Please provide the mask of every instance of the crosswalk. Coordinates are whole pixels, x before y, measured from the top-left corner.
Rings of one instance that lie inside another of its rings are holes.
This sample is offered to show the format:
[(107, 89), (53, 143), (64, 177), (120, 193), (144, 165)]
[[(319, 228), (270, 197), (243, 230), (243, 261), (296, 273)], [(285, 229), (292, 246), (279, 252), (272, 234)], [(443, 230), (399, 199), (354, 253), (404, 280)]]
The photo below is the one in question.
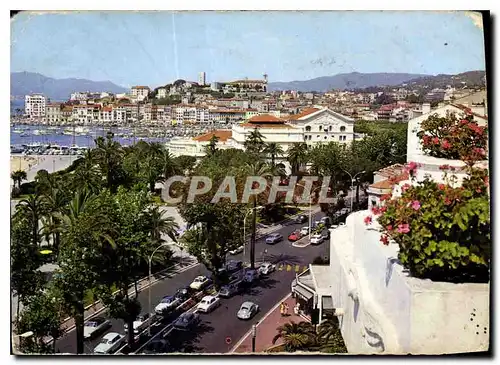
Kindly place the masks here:
[(278, 264), (276, 269), (279, 271), (284, 271), (289, 272), (293, 271), (297, 273), (303, 272), (307, 270), (309, 266), (305, 265), (300, 265), (282, 264)]

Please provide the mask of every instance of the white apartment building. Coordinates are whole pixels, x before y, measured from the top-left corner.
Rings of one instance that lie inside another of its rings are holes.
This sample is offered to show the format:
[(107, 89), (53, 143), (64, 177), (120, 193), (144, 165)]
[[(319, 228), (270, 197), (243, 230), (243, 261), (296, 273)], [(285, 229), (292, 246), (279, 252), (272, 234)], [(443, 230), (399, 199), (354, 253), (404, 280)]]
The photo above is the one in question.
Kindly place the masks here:
[(31, 118), (41, 118), (45, 116), (46, 110), (46, 106), (47, 100), (45, 96), (41, 94), (33, 94), (25, 96), (25, 114)]
[(133, 86), (131, 89), (131, 96), (135, 99), (139, 101), (142, 101), (147, 98), (150, 92), (150, 88), (147, 86)]
[(201, 86), (205, 86), (206, 84), (206, 73), (204, 72), (200, 72), (198, 76), (198, 84)]
[(55, 103), (53, 104), (47, 104), (46, 107), (46, 112), (45, 121), (49, 124), (55, 124), (59, 123), (63, 121), (63, 115), (61, 107), (61, 104)]
[(71, 93), (70, 98), (71, 101), (86, 101), (88, 98), (88, 93), (86, 92), (73, 92), (75, 93)]
[(160, 88), (157, 90), (157, 94), (156, 98), (158, 99), (165, 98), (167, 97), (167, 92), (166, 88)]

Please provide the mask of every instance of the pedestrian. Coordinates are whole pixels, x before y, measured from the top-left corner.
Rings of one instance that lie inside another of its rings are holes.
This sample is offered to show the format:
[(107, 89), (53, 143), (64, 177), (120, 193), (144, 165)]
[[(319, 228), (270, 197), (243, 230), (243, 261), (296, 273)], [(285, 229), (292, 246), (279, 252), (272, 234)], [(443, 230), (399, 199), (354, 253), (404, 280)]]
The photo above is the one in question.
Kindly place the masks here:
[(288, 310), (289, 312), (289, 306), (286, 302), (285, 304), (285, 309), (284, 307), (285, 315), (285, 316), (289, 316)]
[(282, 317), (285, 315), (285, 305), (283, 301), (280, 305), (280, 313)]
[(295, 307), (294, 308), (294, 314), (298, 316), (300, 312), (300, 303), (296, 303)]

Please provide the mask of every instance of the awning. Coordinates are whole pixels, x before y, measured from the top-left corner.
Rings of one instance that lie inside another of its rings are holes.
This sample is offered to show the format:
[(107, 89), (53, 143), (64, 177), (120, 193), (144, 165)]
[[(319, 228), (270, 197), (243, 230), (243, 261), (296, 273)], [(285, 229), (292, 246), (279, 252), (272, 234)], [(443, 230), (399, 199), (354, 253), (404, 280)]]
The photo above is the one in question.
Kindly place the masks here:
[(294, 287), (294, 293), (296, 294), (303, 299), (307, 301), (311, 300), (313, 298), (314, 294), (308, 290), (298, 285)]
[(321, 300), (322, 300), (322, 309), (325, 310), (332, 310), (334, 309), (333, 300), (331, 296), (323, 296)]

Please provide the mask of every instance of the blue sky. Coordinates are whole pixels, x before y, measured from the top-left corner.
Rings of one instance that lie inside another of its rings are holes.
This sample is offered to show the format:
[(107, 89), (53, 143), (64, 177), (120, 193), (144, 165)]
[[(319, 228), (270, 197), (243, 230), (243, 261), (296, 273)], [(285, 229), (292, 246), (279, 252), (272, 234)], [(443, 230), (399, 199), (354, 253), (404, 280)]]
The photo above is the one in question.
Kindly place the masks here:
[(300, 80), (351, 72), (401, 72), (431, 74), (446, 73), (452, 74), (472, 70), (485, 69), (483, 32), (465, 13), (441, 12), (277, 12), (176, 12), (116, 12), (89, 12), (58, 14), (22, 14), (15, 17), (11, 24), (11, 71), (31, 71), (57, 78), (78, 77), (97, 81), (108, 80), (126, 87), (140, 84), (154, 87), (165, 84), (179, 78), (196, 81), (199, 71), (207, 72), (207, 81), (226, 81), (238, 78), (262, 78), (262, 73), (268, 73), (270, 82)]

